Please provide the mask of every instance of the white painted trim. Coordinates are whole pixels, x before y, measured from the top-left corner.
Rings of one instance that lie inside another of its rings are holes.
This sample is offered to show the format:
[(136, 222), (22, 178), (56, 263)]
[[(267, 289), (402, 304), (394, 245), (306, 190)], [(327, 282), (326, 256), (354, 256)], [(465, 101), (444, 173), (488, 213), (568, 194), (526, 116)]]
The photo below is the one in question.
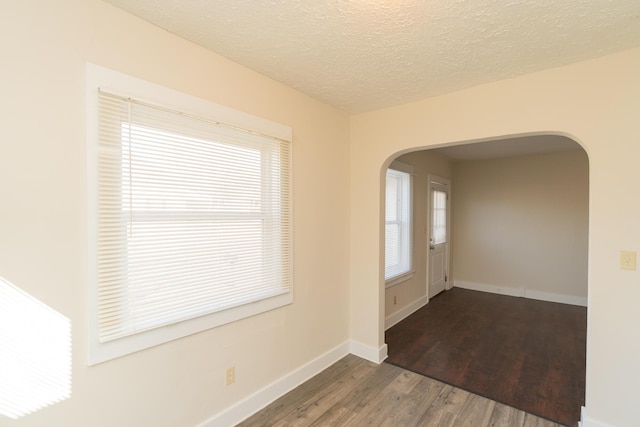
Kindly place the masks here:
[(583, 406), (581, 409), (581, 419), (579, 423), (579, 427), (612, 427), (609, 425), (601, 422), (590, 418), (587, 415), (587, 409)]
[(411, 271), (389, 279), (385, 282), (385, 288), (389, 288), (393, 286), (397, 285), (411, 279), (415, 276), (415, 270), (411, 270)]
[(351, 340), (350, 343), (350, 353), (367, 360), (378, 364), (382, 363), (387, 357), (387, 348), (388, 348), (386, 343), (378, 348), (372, 347), (357, 341)]
[[(217, 414), (205, 421), (197, 425), (197, 427), (207, 427), (234, 426), (268, 405), (277, 399), (324, 370), (348, 354), (351, 347), (351, 342), (347, 341), (342, 344), (332, 349), (270, 384), (257, 391), (241, 401)], [(386, 346), (385, 348), (385, 358), (386, 356)]]
[(525, 290), (525, 298), (554, 302), (587, 307), (587, 297), (582, 297), (542, 292), (529, 290)]
[(524, 297), (524, 289), (520, 288), (512, 288), (475, 282), (459, 281), (454, 281), (453, 287), (455, 287), (472, 290), (492, 293), (511, 296), (518, 297)]
[(413, 166), (409, 164), (397, 160), (393, 160), (388, 168), (407, 173), (408, 174), (412, 175), (413, 173)]
[(408, 305), (400, 310), (385, 318), (385, 331), (398, 323), (421, 308), (429, 302), (428, 296), (424, 296), (419, 299)]
[(486, 292), (517, 297), (567, 304), (587, 307), (587, 298), (575, 296), (551, 293), (524, 289), (525, 288), (514, 288), (482, 283), (463, 281), (455, 281), (453, 285), (455, 287), (466, 289)]

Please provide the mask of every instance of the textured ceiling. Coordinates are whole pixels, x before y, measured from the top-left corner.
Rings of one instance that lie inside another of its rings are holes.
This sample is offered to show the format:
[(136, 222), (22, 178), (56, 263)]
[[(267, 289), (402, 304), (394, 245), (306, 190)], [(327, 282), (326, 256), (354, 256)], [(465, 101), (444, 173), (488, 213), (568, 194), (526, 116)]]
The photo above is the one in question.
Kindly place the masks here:
[(357, 113), (412, 101), (477, 85), (607, 54), (640, 45), (640, 0), (297, 0), (106, 0), (112, 4), (263, 74), (350, 113)]

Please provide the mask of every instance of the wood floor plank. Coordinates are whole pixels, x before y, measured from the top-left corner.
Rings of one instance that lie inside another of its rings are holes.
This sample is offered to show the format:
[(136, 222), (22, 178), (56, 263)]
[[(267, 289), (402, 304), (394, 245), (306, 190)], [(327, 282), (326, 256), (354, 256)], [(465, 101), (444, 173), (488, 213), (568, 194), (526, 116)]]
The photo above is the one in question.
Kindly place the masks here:
[(350, 390), (360, 379), (364, 378), (374, 370), (375, 366), (355, 356), (349, 355), (317, 375), (311, 380), (304, 383), (285, 396), (277, 400), (240, 425), (260, 425), (265, 419), (272, 425), (290, 416), (303, 407), (313, 400), (320, 400), (328, 394), (332, 394), (337, 389)]
[(359, 410), (357, 420), (358, 424), (355, 424), (355, 419), (350, 423), (353, 425), (378, 425), (380, 421), (390, 418), (401, 409), (402, 405), (406, 398), (413, 390), (417, 384), (421, 381), (422, 377), (409, 371), (402, 370), (398, 370), (396, 375), (390, 383), (379, 391), (373, 399), (371, 399), (367, 405)]
[(469, 396), (461, 408), (456, 418), (456, 427), (484, 427), (488, 425), (495, 406), (495, 401), (486, 399), (474, 394), (469, 394)]
[(353, 416), (369, 405), (374, 398), (377, 391), (393, 381), (394, 377), (398, 375), (398, 368), (388, 365), (377, 365), (352, 356), (347, 356), (347, 360), (356, 358), (359, 362), (351, 367), (351, 371), (338, 375), (343, 370), (333, 369), (330, 376), (323, 373), (309, 381), (310, 385), (304, 389), (315, 390), (315, 394), (301, 393), (296, 389), (289, 393), (288, 397), (279, 399), (286, 403), (275, 401), (277, 407), (295, 408), (282, 415), (278, 409), (265, 408), (269, 413), (265, 415), (260, 413), (240, 425), (246, 426), (253, 425), (280, 425), (293, 426), (324, 425), (325, 418), (332, 418), (337, 425), (346, 425)]
[(357, 418), (357, 413), (345, 407), (336, 405), (330, 409), (310, 425), (310, 427), (333, 426), (342, 426), (350, 424), (351, 421)]
[(525, 413), (507, 405), (496, 403), (487, 425), (489, 427), (524, 427)]
[(421, 426), (438, 427), (490, 427), (560, 427), (558, 424), (532, 416), (521, 411), (429, 378), (389, 364), (377, 365), (354, 356), (349, 355), (238, 425), (245, 427), (339, 426), (344, 427), (374, 426), (403, 427)]
[(462, 408), (465, 401), (469, 398), (469, 393), (463, 390), (447, 385), (439, 394), (419, 420), (417, 425), (424, 426), (436, 426), (448, 427), (453, 426), (458, 413)]
[(558, 425), (553, 422), (531, 414), (526, 413), (524, 420), (524, 427), (554, 427)]
[(398, 369), (392, 366), (383, 364), (376, 367), (374, 373), (367, 378), (368, 379), (357, 386), (341, 404), (349, 410), (355, 412), (360, 419), (361, 413), (365, 412), (375, 399), (379, 391), (395, 380), (398, 375)]
[[(317, 382), (321, 386), (320, 390), (313, 396), (308, 397), (304, 402), (288, 415), (286, 419), (288, 425), (292, 427), (305, 427), (311, 424), (325, 413), (326, 409), (342, 402), (349, 396), (361, 381), (365, 381), (373, 374), (375, 367), (369, 364), (363, 363), (353, 367), (353, 373), (336, 379), (328, 376), (323, 383)], [(343, 415), (349, 413), (345, 411)]]
[(446, 385), (445, 384), (434, 380), (427, 377), (421, 376), (421, 380), (405, 398), (395, 408), (386, 418), (378, 420), (381, 427), (391, 427), (417, 425), (422, 416), (428, 409)]

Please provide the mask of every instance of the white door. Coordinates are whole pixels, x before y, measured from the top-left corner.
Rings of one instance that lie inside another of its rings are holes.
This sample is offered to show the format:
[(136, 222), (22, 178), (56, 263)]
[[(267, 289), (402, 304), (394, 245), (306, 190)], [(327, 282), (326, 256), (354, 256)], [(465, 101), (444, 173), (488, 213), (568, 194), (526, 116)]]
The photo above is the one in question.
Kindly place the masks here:
[(449, 244), (449, 181), (443, 178), (429, 176), (429, 190), (430, 194), (429, 203), (429, 230), (428, 281), (429, 299), (448, 288)]

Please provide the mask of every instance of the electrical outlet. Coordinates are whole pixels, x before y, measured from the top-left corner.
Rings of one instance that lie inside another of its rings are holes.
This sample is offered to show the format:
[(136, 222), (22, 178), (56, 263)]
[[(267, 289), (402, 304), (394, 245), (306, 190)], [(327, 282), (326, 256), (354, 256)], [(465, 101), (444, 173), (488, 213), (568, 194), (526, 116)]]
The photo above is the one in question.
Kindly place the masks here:
[(232, 367), (228, 367), (226, 370), (226, 385), (230, 385), (234, 383), (235, 381), (235, 368), (233, 365)]
[(621, 251), (620, 256), (620, 268), (626, 270), (636, 270), (636, 251)]

